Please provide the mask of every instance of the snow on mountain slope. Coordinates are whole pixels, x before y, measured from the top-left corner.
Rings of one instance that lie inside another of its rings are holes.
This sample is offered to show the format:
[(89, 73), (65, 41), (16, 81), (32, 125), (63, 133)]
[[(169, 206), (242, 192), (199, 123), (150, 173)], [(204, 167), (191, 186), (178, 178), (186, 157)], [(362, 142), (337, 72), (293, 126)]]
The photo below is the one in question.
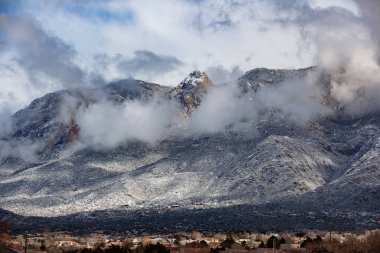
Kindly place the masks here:
[[(87, 211), (103, 210), (123, 207), (130, 209), (154, 208), (178, 205), (184, 208), (199, 208), (222, 207), (240, 204), (257, 204), (296, 199), (301, 203), (309, 204), (310, 199), (317, 199), (323, 204), (339, 200), (340, 208), (349, 208), (355, 199), (366, 195), (365, 189), (371, 189), (375, 197), (380, 184), (375, 178), (379, 176), (378, 156), (380, 117), (376, 115), (359, 118), (332, 116), (317, 119), (305, 125), (296, 125), (283, 118), (275, 119), (269, 117), (259, 121), (239, 122), (244, 131), (234, 131), (228, 128), (224, 132), (194, 136), (172, 136), (155, 144), (146, 144), (136, 141), (127, 143), (113, 149), (100, 149), (96, 147), (88, 147), (66, 155), (63, 150), (76, 140), (73, 131), (75, 116), (67, 120), (59, 118), (63, 98), (75, 99), (74, 107), (68, 108), (74, 116), (77, 110), (105, 97), (115, 103), (122, 103), (129, 100), (148, 100), (157, 95), (178, 100), (187, 117), (198, 107), (207, 91), (212, 84), (207, 75), (201, 72), (194, 72), (174, 89), (140, 81), (128, 80), (118, 81), (98, 90), (66, 91), (49, 94), (35, 101), (27, 108), (14, 115), (15, 131), (11, 138), (43, 142), (37, 161), (28, 162), (8, 158), (3, 160), (0, 169), (0, 206), (17, 214), (43, 216), (55, 216)], [(248, 72), (238, 81), (244, 92), (256, 91), (262, 86), (280, 85), (282, 81), (303, 76), (313, 68), (297, 70), (275, 70), (257, 69)], [(364, 207), (371, 207), (371, 203), (365, 203)]]
[(245, 73), (242, 77), (239, 78), (239, 85), (242, 89), (242, 90), (246, 92), (250, 90), (256, 92), (264, 87), (272, 86), (287, 80), (292, 80), (304, 77), (315, 68), (312, 67), (308, 68), (295, 70), (291, 70), (283, 69), (277, 70), (261, 68), (254, 69)]
[[(239, 203), (260, 203), (290, 195), (297, 195), (314, 189), (324, 183), (323, 177), (315, 167), (334, 166), (330, 158), (321, 153), (318, 166), (312, 158), (318, 151), (314, 146), (298, 148), (298, 141), (287, 137), (270, 136), (256, 146), (257, 140), (237, 140), (226, 137), (218, 137), (218, 140), (201, 140), (197, 145), (190, 140), (162, 143), (159, 150), (138, 150), (141, 156), (137, 159), (123, 149), (118, 156), (123, 156), (122, 160), (110, 162), (102, 160), (107, 154), (99, 153), (95, 155), (81, 154), (68, 159), (62, 159), (29, 169), (2, 180), (2, 205), (18, 213), (38, 215), (58, 215), (66, 213), (112, 208), (125, 205), (135, 208), (162, 205), (180, 204), (186, 206), (199, 202), (214, 206), (221, 206)], [(287, 145), (292, 150), (286, 151), (283, 145)]]

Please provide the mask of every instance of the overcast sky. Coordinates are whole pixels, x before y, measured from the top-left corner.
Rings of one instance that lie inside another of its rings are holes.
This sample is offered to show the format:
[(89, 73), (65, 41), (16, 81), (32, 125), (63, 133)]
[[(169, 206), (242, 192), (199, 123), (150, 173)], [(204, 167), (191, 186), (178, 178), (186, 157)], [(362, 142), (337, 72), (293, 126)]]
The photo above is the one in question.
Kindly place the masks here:
[(199, 69), (210, 73), (211, 77), (221, 82), (257, 67), (276, 68), (301, 68), (316, 64), (316, 48), (313, 41), (305, 35), (305, 21), (301, 16), (309, 11), (321, 12), (332, 9), (337, 12), (360, 18), (362, 14), (353, 0), (336, 0), (332, 1), (318, 0), (291, 1), (273, 0), (260, 1), (234, 0), (215, 1), (211, 0), (192, 0), (78, 1), (33, 1), (1, 0), (0, 5), (0, 113), (13, 112), (27, 105), (31, 100), (48, 92), (68, 88), (101, 86), (114, 79), (127, 78), (135, 78), (167, 85), (176, 85), (192, 70)]

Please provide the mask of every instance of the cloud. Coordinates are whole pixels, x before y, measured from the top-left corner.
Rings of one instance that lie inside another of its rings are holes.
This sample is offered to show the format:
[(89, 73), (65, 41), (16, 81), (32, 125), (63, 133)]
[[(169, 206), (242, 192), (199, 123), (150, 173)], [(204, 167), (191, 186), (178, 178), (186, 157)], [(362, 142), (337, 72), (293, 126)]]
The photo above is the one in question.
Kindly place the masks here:
[(311, 72), (304, 78), (295, 78), (289, 79), (272, 87), (264, 87), (256, 93), (243, 93), (241, 87), (235, 82), (231, 81), (223, 84), (211, 86), (207, 92), (198, 108), (188, 117), (184, 117), (181, 113), (181, 105), (176, 101), (164, 95), (159, 95), (142, 99), (129, 100), (119, 103), (111, 100), (105, 96), (90, 99), (91, 103), (85, 106), (79, 106), (79, 110), (75, 112), (79, 104), (83, 104), (75, 98), (69, 97), (62, 106), (61, 121), (68, 123), (71, 119), (66, 115), (75, 115), (75, 121), (80, 130), (80, 141), (75, 145), (75, 150), (88, 147), (107, 148), (114, 148), (127, 143), (138, 141), (154, 145), (170, 137), (186, 137), (223, 132), (227, 129), (238, 132), (242, 129), (246, 130), (243, 125), (248, 122), (252, 133), (252, 124), (262, 120), (282, 119), (293, 124), (305, 124), (312, 120), (332, 113), (331, 109), (321, 104), (322, 96), (322, 86), (316, 86), (316, 79), (320, 76), (315, 72)]
[(125, 79), (136, 79), (153, 82), (158, 79), (157, 77), (163, 78), (168, 81), (164, 83), (159, 82), (160, 84), (173, 86), (176, 85), (176, 78), (172, 78), (178, 75), (183, 77), (183, 72), (179, 69), (183, 66), (183, 62), (173, 56), (165, 55), (160, 55), (147, 50), (138, 50), (127, 56), (120, 54), (115, 55), (99, 54), (94, 56), (95, 62), (93, 68), (104, 79), (112, 80)]
[(15, 51), (14, 59), (20, 64), (27, 73), (33, 83), (37, 84), (41, 83), (41, 76), (53, 79), (66, 87), (76, 87), (84, 84), (85, 73), (74, 63), (74, 59), (77, 53), (73, 47), (65, 43), (60, 39), (56, 37), (48, 35), (35, 21), (31, 19), (1, 15), (0, 18), (0, 31), (5, 39), (7, 46)]
[(39, 142), (34, 142), (30, 140), (26, 139), (20, 140), (22, 139), (14, 139), (10, 138), (14, 131), (14, 122), (12, 116), (12, 112), (6, 107), (0, 107), (0, 161), (4, 159), (13, 158), (20, 158), (27, 161), (33, 161), (37, 159), (37, 153), (41, 146)]
[[(159, 55), (173, 56), (183, 62), (180, 68), (181, 74), (166, 76), (157, 75), (143, 80), (161, 83), (178, 83), (188, 73), (196, 69), (205, 69), (209, 67), (221, 65), (228, 70), (238, 65), (243, 70), (247, 70), (257, 67), (299, 67), (309, 65), (306, 59), (300, 61), (296, 51), (297, 31), (290, 27), (271, 27), (265, 30), (263, 28), (266, 22), (262, 17), (275, 16), (263, 1), (181, 1), (164, 0), (159, 2), (151, 1), (144, 2), (138, 1), (131, 1), (122, 3), (118, 1), (111, 1), (94, 4), (81, 4), (81, 12), (75, 12), (68, 8), (64, 8), (56, 2), (45, 5), (27, 1), (23, 4), (23, 11), (32, 15), (48, 30), (53, 32), (55, 36), (73, 44), (77, 50), (83, 54), (95, 55), (104, 54), (110, 56), (119, 54), (129, 57), (136, 51), (149, 51)], [(111, 20), (105, 21), (93, 15), (85, 15), (81, 13), (93, 13), (94, 5), (115, 16), (122, 12), (131, 13), (131, 20)], [(248, 61), (244, 61), (251, 54), (256, 55)], [(71, 1), (67, 1), (65, 5), (71, 5)], [(282, 38), (282, 43), (276, 42)]]
[(144, 50), (134, 51), (134, 57), (131, 59), (123, 59), (125, 58), (118, 59), (118, 67), (121, 72), (130, 73), (131, 76), (136, 75), (140, 75), (148, 77), (148, 78), (155, 75), (166, 74), (164, 73), (170, 72), (176, 69), (183, 64), (180, 60), (173, 56), (158, 55), (150, 51)]
[(13, 112), (25, 106), (34, 99), (47, 93), (63, 89), (69, 89), (87, 87), (95, 87), (104, 85), (105, 81), (101, 72), (96, 69), (88, 69), (77, 62), (78, 54), (74, 46), (53, 35), (43, 29), (42, 25), (33, 18), (28, 16), (0, 14), (0, 40), (2, 49), (0, 52), (0, 58), (2, 62), (0, 65), (0, 72), (2, 76), (0, 90), (0, 106), (8, 108)]
[(205, 32), (216, 32), (220, 30), (227, 29), (234, 25), (234, 23), (231, 18), (229, 14), (231, 11), (231, 9), (227, 10), (226, 6), (221, 5), (210, 4), (212, 5), (206, 7), (202, 5), (206, 2), (199, 2), (199, 12), (194, 20), (192, 24), (195, 30), (197, 30), (202, 33)]
[(228, 85), (213, 86), (208, 92), (201, 104), (193, 114), (187, 123), (187, 128), (190, 134), (196, 135), (200, 134), (215, 133), (222, 131), (228, 126), (238, 123), (246, 117), (248, 116), (252, 119), (256, 115), (254, 110), (250, 110), (253, 108), (247, 96), (242, 97), (237, 85), (228, 84)]
[(363, 21), (370, 30), (371, 35), (373, 40), (376, 45), (377, 62), (380, 64), (380, 28), (378, 24), (380, 23), (380, 3), (379, 1), (371, 0), (363, 0), (359, 1), (357, 0), (356, 3), (358, 4), (361, 14), (364, 19), (364, 21)]
[(121, 104), (115, 104), (109, 101), (104, 100), (93, 104), (86, 108), (82, 108), (76, 116), (76, 120), (80, 128), (81, 141), (83, 145), (102, 148), (112, 148), (130, 141), (140, 141), (152, 144), (167, 137), (171, 134), (170, 130), (171, 126), (175, 125), (176, 121), (179, 117), (178, 105), (172, 101), (155, 98), (146, 102), (135, 100), (131, 101), (127, 101)]
[[(331, 10), (317, 18), (308, 24), (305, 29), (306, 33), (315, 44), (317, 52), (317, 61), (320, 68), (332, 76), (331, 85), (331, 95), (345, 108), (347, 112), (361, 111), (363, 113), (373, 110), (373, 105), (376, 104), (372, 96), (363, 97), (358, 94), (367, 94), (370, 89), (373, 92), (378, 91), (375, 87), (380, 84), (380, 68), (378, 58), (379, 45), (374, 38), (372, 28), (368, 25), (367, 21), (372, 16), (359, 16), (339, 10)], [(326, 33), (326, 27), (330, 30)]]
[(266, 87), (259, 91), (253, 98), (255, 102), (255, 106), (256, 110), (265, 112), (263, 116), (268, 118), (268, 114), (272, 116), (274, 114), (282, 118), (286, 121), (292, 122), (298, 125), (303, 125), (319, 117), (328, 115), (332, 113), (332, 109), (327, 106), (322, 104), (323, 88), (321, 85), (317, 85), (319, 73), (312, 71), (307, 74), (304, 78), (298, 78), (286, 80), (284, 82), (280, 83), (274, 87)]
[[(130, 77), (167, 85), (176, 85), (189, 73), (196, 69), (207, 70), (224, 69), (232, 72), (234, 68), (246, 71), (255, 67), (286, 68), (302, 67), (312, 65), (312, 58), (309, 53), (299, 54), (297, 44), (300, 35), (298, 28), (269, 22), (277, 17), (277, 13), (271, 6), (282, 3), (266, 1), (180, 1), (167, 0), (159, 1), (130, 1), (126, 2), (114, 1), (44, 1), (38, 2), (28, 0), (13, 2), (11, 10), (6, 10), (2, 18), (5, 22), (2, 30), (6, 32), (9, 40), (4, 49), (3, 61), (13, 65), (18, 64), (23, 68), (18, 74), (22, 79), (26, 76), (30, 80), (26, 85), (31, 91), (30, 101), (43, 93), (69, 87), (100, 85), (112, 80)], [(14, 78), (7, 86), (19, 86), (19, 80)], [(112, 63), (104, 66), (98, 62), (101, 57)], [(20, 101), (18, 108), (26, 104)], [(114, 55), (120, 55), (118, 60)]]
[(5, 160), (11, 158), (17, 158), (21, 159), (25, 161), (36, 161), (38, 158), (37, 154), (41, 146), (41, 144), (37, 142), (25, 141), (21, 143), (22, 142), (16, 141), (6, 141), (0, 140), (0, 159)]
[(27, 106), (31, 98), (43, 95), (40, 89), (36, 89), (30, 84), (30, 80), (25, 74), (23, 70), (16, 62), (7, 60), (5, 57), (1, 57), (1, 52), (0, 54), (0, 59), (3, 60), (4, 64), (0, 64), (0, 107), (2, 111), (6, 110), (13, 113), (21, 107)]
[(222, 84), (234, 82), (240, 77), (243, 75), (243, 72), (238, 65), (229, 70), (220, 65), (217, 66), (213, 66), (209, 67), (204, 71), (208, 74), (212, 80), (214, 84)]
[(1, 108), (0, 111), (0, 139), (5, 136), (9, 135), (12, 129), (12, 125), (11, 114), (9, 110)]

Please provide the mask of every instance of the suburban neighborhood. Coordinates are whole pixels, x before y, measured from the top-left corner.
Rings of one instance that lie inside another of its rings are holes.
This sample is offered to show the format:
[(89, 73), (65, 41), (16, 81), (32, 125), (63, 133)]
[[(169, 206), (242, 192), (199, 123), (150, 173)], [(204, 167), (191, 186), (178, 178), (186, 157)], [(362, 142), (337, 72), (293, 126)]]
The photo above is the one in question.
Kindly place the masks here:
[[(162, 253), (268, 253), (275, 252), (279, 253), (292, 252), (318, 253), (325, 252), (377, 252), (380, 247), (380, 230), (364, 231), (356, 233), (352, 233), (317, 231), (278, 233), (271, 232), (263, 233), (256, 233), (247, 231), (243, 232), (220, 233), (206, 234), (197, 231), (163, 235), (158, 234), (152, 235), (135, 235), (131, 234), (120, 236), (110, 235), (97, 231), (92, 234), (86, 235), (76, 235), (69, 232), (62, 231), (58, 232), (51, 231), (47, 228), (41, 233), (19, 235), (10, 235), (3, 232), (1, 244), (4, 252), (22, 253), (34, 253), (79, 252), (85, 253), (96, 252), (134, 252), (143, 253), (147, 252)], [(354, 248), (358, 251), (350, 251), (350, 248)]]

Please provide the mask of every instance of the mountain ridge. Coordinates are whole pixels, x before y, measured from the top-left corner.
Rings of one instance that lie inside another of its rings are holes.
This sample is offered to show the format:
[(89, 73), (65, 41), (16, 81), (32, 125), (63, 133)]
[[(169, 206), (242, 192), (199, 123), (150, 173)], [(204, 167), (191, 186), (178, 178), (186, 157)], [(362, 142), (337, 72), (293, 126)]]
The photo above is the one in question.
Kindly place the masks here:
[[(86, 109), (92, 102), (105, 97), (113, 104), (119, 105), (127, 101), (149, 101), (157, 94), (170, 100), (174, 98), (190, 119), (192, 113), (196, 113), (212, 84), (201, 79), (202, 89), (185, 90), (193, 98), (186, 100), (176, 89), (133, 80), (121, 80), (99, 90), (93, 90), (88, 93), (81, 91), (62, 91), (33, 101), (28, 108), (15, 114), (16, 126), (20, 127), (12, 136), (19, 140), (54, 141), (49, 152), (41, 151), (39, 160), (30, 163), (12, 159), (5, 159), (0, 166), (0, 183), (1, 207), (19, 214), (30, 216), (53, 217), (78, 213), (123, 208), (131, 212), (147, 209), (163, 209), (173, 206), (179, 206), (185, 210), (227, 208), (240, 205), (269, 205), (273, 203), (290, 202), (304, 210), (313, 207), (319, 211), (335, 208), (342, 210), (358, 209), (377, 215), (378, 211), (375, 199), (380, 196), (380, 185), (375, 179), (379, 174), (378, 162), (380, 130), (380, 116), (375, 113), (357, 117), (331, 115), (317, 118), (308, 123), (299, 125), (275, 115), (256, 121), (242, 121), (237, 124), (241, 130), (237, 131), (230, 127), (220, 132), (202, 134), (195, 136), (170, 136), (154, 144), (132, 141), (111, 149), (99, 149), (91, 146), (63, 156), (66, 145), (76, 140), (75, 133), (80, 135), (80, 130), (75, 128), (74, 118), (69, 112), (65, 126), (53, 119), (62, 112), (57, 106), (64, 93), (79, 100), (68, 111), (78, 108)], [(280, 85), (285, 81), (303, 77), (315, 68), (296, 70), (276, 70), (258, 69), (247, 72), (237, 83), (244, 94), (253, 93)], [(193, 72), (196, 80), (205, 74)], [(186, 86), (184, 81), (176, 87)], [(24, 118), (24, 123), (18, 118)]]

